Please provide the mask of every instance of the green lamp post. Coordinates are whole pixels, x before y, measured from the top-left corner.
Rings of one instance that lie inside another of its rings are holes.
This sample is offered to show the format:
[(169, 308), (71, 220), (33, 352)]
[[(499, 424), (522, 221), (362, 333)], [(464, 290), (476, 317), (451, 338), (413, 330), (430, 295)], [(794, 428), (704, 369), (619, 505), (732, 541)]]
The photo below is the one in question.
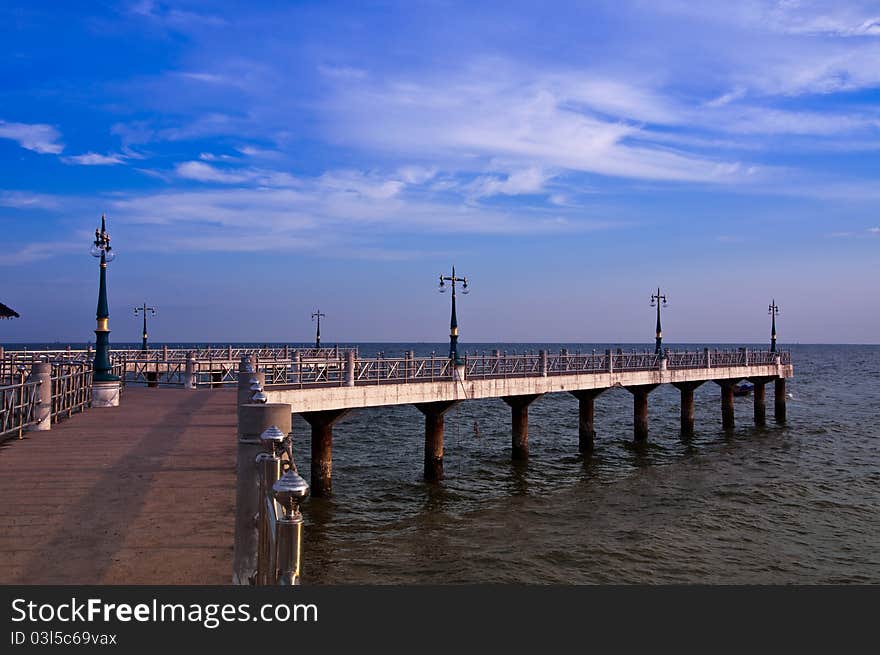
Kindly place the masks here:
[(462, 361), (459, 356), (457, 348), (458, 344), (458, 327), (456, 311), (456, 282), (462, 282), (462, 293), (466, 295), (469, 291), (467, 277), (462, 278), (456, 277), (454, 265), (451, 276), (444, 276), (441, 274), (439, 280), (439, 291), (443, 294), (446, 290), (445, 282), (450, 282), (452, 290), (450, 332), (450, 346), (449, 357), (453, 362), (455, 366), (461, 365)]
[(771, 322), (771, 343), (770, 352), (776, 352), (777, 335), (776, 326), (776, 317), (779, 312), (779, 308), (776, 304), (774, 298), (768, 308), (769, 313), (772, 317)]
[(151, 313), (152, 317), (156, 315), (156, 308), (148, 307), (145, 302), (142, 306), (134, 308), (134, 313), (136, 317), (142, 313), (143, 317), (142, 344), (142, 351), (148, 351), (147, 313)]
[(101, 227), (95, 231), (95, 239), (90, 250), (92, 256), (100, 259), (100, 277), (98, 301), (96, 315), (97, 325), (95, 331), (96, 338), (95, 355), (93, 365), (93, 381), (98, 382), (117, 382), (120, 377), (112, 375), (112, 367), (109, 355), (109, 309), (107, 297), (106, 274), (108, 263), (114, 260), (116, 255), (113, 251), (110, 244), (110, 236), (106, 229), (106, 219), (102, 213), (101, 222)]
[(655, 354), (662, 354), (662, 340), (661, 317), (661, 305), (666, 307), (667, 303), (666, 295), (661, 295), (659, 286), (656, 294), (652, 294), (650, 307), (655, 307), (656, 303), (657, 314), (656, 319), (656, 333), (655, 337), (656, 341), (655, 346)]
[(327, 315), (318, 310), (311, 315), (312, 319), (313, 320), (317, 319), (317, 324), (315, 344), (315, 349), (320, 349), (320, 341), (321, 337), (320, 332), (320, 322), (322, 317), (326, 317)]

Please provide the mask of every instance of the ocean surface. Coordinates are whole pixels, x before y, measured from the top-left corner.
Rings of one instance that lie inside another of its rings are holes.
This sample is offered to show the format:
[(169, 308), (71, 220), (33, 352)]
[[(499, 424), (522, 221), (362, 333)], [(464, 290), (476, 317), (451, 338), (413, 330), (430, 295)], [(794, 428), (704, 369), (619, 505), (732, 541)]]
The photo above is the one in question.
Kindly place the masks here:
[[(773, 384), (767, 385), (767, 427), (754, 427), (751, 396), (736, 398), (736, 430), (725, 432), (721, 427), (719, 387), (708, 382), (695, 392), (696, 435), (688, 440), (679, 436), (679, 393), (666, 384), (649, 395), (650, 441), (640, 448), (632, 443), (632, 396), (623, 389), (609, 390), (596, 399), (596, 452), (584, 457), (577, 450), (577, 401), (568, 394), (545, 395), (529, 408), (530, 461), (521, 465), (510, 460), (510, 410), (500, 399), (463, 402), (446, 415), (445, 479), (437, 485), (423, 482), (423, 417), (413, 406), (385, 407), (353, 412), (334, 427), (333, 494), (330, 499), (309, 499), (304, 506), (304, 578), (309, 584), (560, 583), (880, 583), (880, 346), (791, 345), (795, 377), (788, 381), (788, 422), (778, 426), (773, 420)], [(463, 344), (462, 350), (481, 352), (497, 348), (511, 352), (567, 349), (602, 352), (607, 344)], [(359, 344), (361, 354), (395, 356), (410, 348), (420, 355), (446, 352), (444, 344)], [(298, 416), (294, 422), (295, 459), (305, 478), (309, 470), (309, 426)]]

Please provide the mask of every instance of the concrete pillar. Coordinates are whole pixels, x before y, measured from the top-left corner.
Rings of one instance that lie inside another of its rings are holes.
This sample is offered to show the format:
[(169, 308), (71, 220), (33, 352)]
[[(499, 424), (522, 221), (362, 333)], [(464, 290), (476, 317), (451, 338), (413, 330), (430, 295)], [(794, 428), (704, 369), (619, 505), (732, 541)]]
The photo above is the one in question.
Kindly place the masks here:
[(766, 381), (762, 379), (754, 379), (752, 382), (754, 386), (753, 390), (754, 408), (754, 421), (756, 426), (764, 426), (766, 423), (765, 388)]
[(729, 379), (727, 380), (716, 380), (715, 382), (720, 386), (721, 390), (722, 424), (723, 429), (727, 430), (735, 428), (734, 403), (734, 388), (738, 381)]
[(528, 428), (528, 406), (543, 394), (530, 394), (528, 395), (510, 396), (502, 397), (503, 401), (510, 406), (511, 410), (512, 424), (512, 459), (516, 461), (527, 460), (529, 455)]
[(38, 392), (40, 403), (36, 410), (36, 417), (37, 422), (28, 429), (35, 431), (46, 431), (51, 429), (52, 399), (52, 384), (51, 377), (52, 369), (51, 364), (47, 362), (41, 363), (33, 363), (28, 381), (41, 383)]
[(639, 385), (626, 388), (633, 394), (633, 428), (634, 440), (637, 442), (643, 442), (647, 440), (648, 436), (648, 394), (658, 385)]
[(578, 414), (579, 418), (578, 425), (579, 447), (579, 452), (586, 454), (593, 452), (594, 448), (595, 435), (594, 422), (594, 399), (606, 389), (592, 389), (590, 390), (580, 390), (570, 392), (578, 399), (579, 409)]
[(291, 431), (291, 405), (282, 403), (270, 404), (246, 404), (241, 407), (238, 424), (236, 476), (236, 511), (233, 558), (233, 584), (250, 585), (257, 569), (258, 526), (256, 520), (261, 500), (259, 493), (259, 478), (256, 462), (256, 455), (263, 449), (259, 437), (268, 427), (275, 425), (286, 434)]
[(775, 387), (774, 392), (775, 397), (774, 401), (775, 419), (777, 423), (785, 423), (786, 419), (786, 379), (781, 377), (775, 379), (774, 383)]
[(681, 431), (681, 435), (686, 437), (693, 436), (694, 432), (694, 390), (704, 382), (682, 382), (672, 384), (681, 392), (681, 411), (680, 415)]
[(184, 387), (188, 389), (195, 389), (197, 385), (196, 361), (193, 352), (187, 353), (187, 358), (185, 366), (185, 370)]
[(241, 411), (241, 406), (250, 403), (250, 397), (252, 393), (250, 390), (250, 379), (255, 376), (262, 387), (265, 383), (265, 373), (247, 373), (240, 370), (237, 385), (237, 404), (239, 418)]
[(355, 370), (356, 366), (354, 349), (347, 352), (346, 367), (345, 372), (346, 374), (345, 385), (351, 387), (355, 386)]
[(425, 415), (424, 477), (427, 482), (436, 482), (444, 478), (443, 463), (444, 450), (443, 441), (444, 435), (445, 413), (458, 403), (455, 401), (438, 401), (440, 402), (422, 403), (414, 405)]
[(320, 497), (329, 495), (332, 489), (332, 453), (333, 425), (351, 411), (346, 409), (308, 412), (302, 414), (311, 427), (311, 492), (313, 497)]

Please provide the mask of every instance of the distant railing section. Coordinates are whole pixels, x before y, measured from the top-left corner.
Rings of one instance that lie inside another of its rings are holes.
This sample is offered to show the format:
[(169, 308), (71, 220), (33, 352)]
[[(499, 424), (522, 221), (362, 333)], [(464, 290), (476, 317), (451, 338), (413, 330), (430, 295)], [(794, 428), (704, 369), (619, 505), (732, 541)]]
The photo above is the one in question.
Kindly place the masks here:
[[(114, 373), (120, 376), (122, 384), (200, 388), (217, 388), (237, 384), (239, 362), (243, 355), (253, 356), (257, 370), (265, 373), (265, 384), (307, 387), (382, 384), (450, 380), (454, 378), (454, 367), (448, 357), (439, 356), (416, 357), (411, 353), (398, 357), (359, 358), (356, 348), (336, 348), (270, 349), (247, 348), (231, 349), (176, 350), (158, 349), (154, 351), (128, 350), (112, 351)], [(489, 354), (466, 354), (463, 359), (465, 379), (482, 379), (605, 373), (615, 371), (653, 371), (664, 367), (673, 370), (774, 364), (777, 360), (784, 365), (792, 363), (790, 351), (774, 352), (741, 348), (736, 350), (666, 351), (662, 355), (647, 351), (613, 351), (582, 353), (569, 351), (510, 354), (496, 350)], [(0, 384), (10, 384), (28, 371), (31, 361), (52, 361), (54, 377), (57, 370), (90, 369), (92, 362), (80, 353), (64, 351), (30, 351), (26, 360), (21, 355), (22, 351), (7, 351), (0, 361)], [(79, 395), (72, 403), (79, 408), (86, 402)]]
[[(484, 379), (606, 373), (623, 371), (631, 372), (660, 370), (664, 367), (673, 370), (767, 365), (792, 363), (790, 352), (753, 351), (746, 349), (728, 351), (706, 350), (690, 352), (667, 351), (662, 355), (651, 352), (622, 351), (599, 353), (569, 353), (564, 350), (558, 353), (503, 354), (497, 351), (491, 354), (465, 355), (462, 361), (465, 379)], [(366, 359), (261, 363), (259, 370), (265, 373), (265, 385), (283, 385), (303, 388), (323, 386), (352, 386), (454, 380), (454, 368), (449, 357), (422, 357), (406, 356), (401, 358), (372, 358)]]

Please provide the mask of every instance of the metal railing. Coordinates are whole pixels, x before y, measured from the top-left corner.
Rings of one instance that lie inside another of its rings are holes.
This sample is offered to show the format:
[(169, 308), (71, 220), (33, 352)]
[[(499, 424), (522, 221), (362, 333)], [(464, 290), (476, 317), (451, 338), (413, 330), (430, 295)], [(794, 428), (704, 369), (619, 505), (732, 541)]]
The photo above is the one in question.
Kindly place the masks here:
[[(727, 351), (705, 349), (701, 351), (666, 352), (662, 355), (647, 351), (641, 352), (607, 351), (603, 353), (544, 353), (466, 355), (463, 359), (465, 379), (483, 379), (649, 371), (661, 370), (665, 362), (666, 368), (675, 370), (732, 367), (775, 364), (777, 356), (782, 365), (791, 364), (790, 352), (753, 351), (746, 349)], [(265, 385), (304, 388), (326, 386), (354, 386), (452, 380), (455, 376), (451, 360), (444, 357), (407, 357), (400, 358), (353, 359), (354, 372), (349, 374), (349, 363), (343, 359), (320, 362), (292, 362), (261, 365), (260, 370), (266, 372)]]
[(5, 440), (11, 438), (21, 438), (25, 429), (37, 422), (37, 410), (40, 404), (40, 393), (41, 381), (27, 381), (22, 373), (20, 379), (15, 383), (0, 387), (0, 440)]
[(82, 411), (91, 406), (92, 378), (93, 373), (91, 366), (81, 363), (68, 363), (54, 368), (51, 379), (52, 387), (52, 402), (51, 419), (53, 423)]

